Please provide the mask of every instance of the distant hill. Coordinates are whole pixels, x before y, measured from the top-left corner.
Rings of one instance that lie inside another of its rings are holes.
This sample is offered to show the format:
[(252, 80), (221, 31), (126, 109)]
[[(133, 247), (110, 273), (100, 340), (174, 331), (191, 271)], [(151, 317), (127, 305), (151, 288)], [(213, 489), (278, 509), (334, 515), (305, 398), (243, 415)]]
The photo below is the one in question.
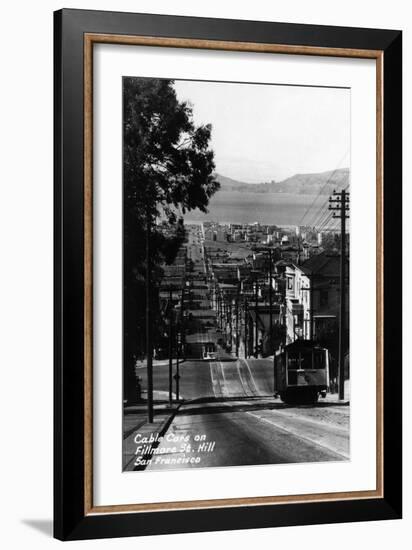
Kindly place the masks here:
[(274, 181), (252, 184), (240, 181), (218, 174), (215, 175), (221, 185), (221, 191), (258, 193), (281, 193), (313, 195), (321, 194), (322, 195), (330, 195), (335, 189), (339, 190), (347, 186), (349, 182), (349, 168), (343, 168), (335, 170), (319, 173), (297, 174), (279, 182)]

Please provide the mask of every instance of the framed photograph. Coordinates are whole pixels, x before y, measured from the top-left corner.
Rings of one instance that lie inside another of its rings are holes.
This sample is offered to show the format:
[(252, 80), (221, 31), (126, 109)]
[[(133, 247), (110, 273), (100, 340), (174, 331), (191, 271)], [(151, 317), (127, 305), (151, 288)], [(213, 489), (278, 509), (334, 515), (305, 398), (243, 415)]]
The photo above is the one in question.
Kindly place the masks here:
[(318, 26), (64, 9), (55, 15), (55, 537), (66, 540), (401, 518), (402, 447), (401, 338), (402, 35), (400, 31)]

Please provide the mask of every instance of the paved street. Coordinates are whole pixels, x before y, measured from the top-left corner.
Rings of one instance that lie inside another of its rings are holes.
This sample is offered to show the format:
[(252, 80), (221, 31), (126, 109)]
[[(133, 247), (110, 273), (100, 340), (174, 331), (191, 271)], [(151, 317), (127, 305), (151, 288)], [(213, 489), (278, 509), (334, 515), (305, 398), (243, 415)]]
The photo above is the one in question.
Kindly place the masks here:
[[(321, 401), (316, 405), (288, 406), (272, 396), (273, 372), (272, 361), (268, 359), (242, 359), (230, 361), (187, 361), (180, 366), (181, 397), (190, 402), (182, 405), (168, 428), (147, 469), (161, 469), (231, 465), (332, 461), (346, 460), (349, 456), (349, 407), (345, 404), (337, 403), (330, 400)], [(154, 386), (167, 396), (168, 380), (168, 365), (157, 365), (154, 370)], [(191, 456), (195, 460), (186, 464), (181, 460)], [(142, 369), (143, 379), (146, 372)]]
[[(272, 399), (232, 400), (212, 403), (189, 404), (182, 407), (172, 423), (150, 464), (149, 469), (164, 469), (188, 467), (207, 467), (225, 465), (271, 464), (347, 460), (349, 455), (348, 406), (342, 413), (342, 407), (323, 405), (318, 406), (322, 413), (322, 420), (308, 417), (304, 408), (290, 408)], [(192, 455), (195, 460), (187, 464), (178, 460)]]
[[(187, 400), (202, 398), (246, 397), (261, 396), (273, 396), (273, 360), (267, 359), (239, 359), (237, 360), (215, 361), (189, 360), (185, 361), (179, 366), (180, 376), (180, 398)], [(158, 391), (167, 392), (169, 387), (169, 368), (166, 361), (154, 366), (154, 388)], [(146, 387), (147, 372), (144, 364), (136, 369), (142, 380), (142, 386)], [(175, 361), (172, 368), (175, 373)]]

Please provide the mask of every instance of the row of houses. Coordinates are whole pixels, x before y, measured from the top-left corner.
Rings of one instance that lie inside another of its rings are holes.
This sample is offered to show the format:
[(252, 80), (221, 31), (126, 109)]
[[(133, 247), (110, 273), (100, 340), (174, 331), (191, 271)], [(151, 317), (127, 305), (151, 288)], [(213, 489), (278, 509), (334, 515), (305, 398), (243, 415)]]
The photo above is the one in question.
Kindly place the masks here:
[(337, 355), (339, 310), (340, 306), (340, 255), (325, 252), (311, 257), (300, 265), (284, 259), (275, 261), (270, 270), (262, 264), (260, 270), (253, 270), (249, 267), (231, 266), (220, 270), (218, 265), (213, 274), (213, 306), (217, 313), (217, 321), (226, 334), (228, 348), (246, 356), (273, 355), (274, 351), (281, 343), (287, 344), (299, 339), (314, 339), (321, 342)]

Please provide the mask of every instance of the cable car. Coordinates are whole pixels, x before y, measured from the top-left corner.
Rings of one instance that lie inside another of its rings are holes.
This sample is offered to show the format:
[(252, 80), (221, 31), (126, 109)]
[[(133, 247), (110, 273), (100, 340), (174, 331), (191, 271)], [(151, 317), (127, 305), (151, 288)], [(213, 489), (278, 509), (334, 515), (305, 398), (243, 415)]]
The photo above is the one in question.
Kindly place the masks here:
[(274, 385), (275, 395), (280, 397), (285, 403), (317, 403), (319, 396), (325, 397), (329, 384), (329, 354), (327, 349), (310, 340), (297, 340), (294, 342), (282, 347), (275, 353), (274, 362)]
[(216, 346), (212, 343), (210, 343), (203, 346), (202, 347), (202, 359), (206, 361), (211, 360), (216, 360), (217, 358)]

